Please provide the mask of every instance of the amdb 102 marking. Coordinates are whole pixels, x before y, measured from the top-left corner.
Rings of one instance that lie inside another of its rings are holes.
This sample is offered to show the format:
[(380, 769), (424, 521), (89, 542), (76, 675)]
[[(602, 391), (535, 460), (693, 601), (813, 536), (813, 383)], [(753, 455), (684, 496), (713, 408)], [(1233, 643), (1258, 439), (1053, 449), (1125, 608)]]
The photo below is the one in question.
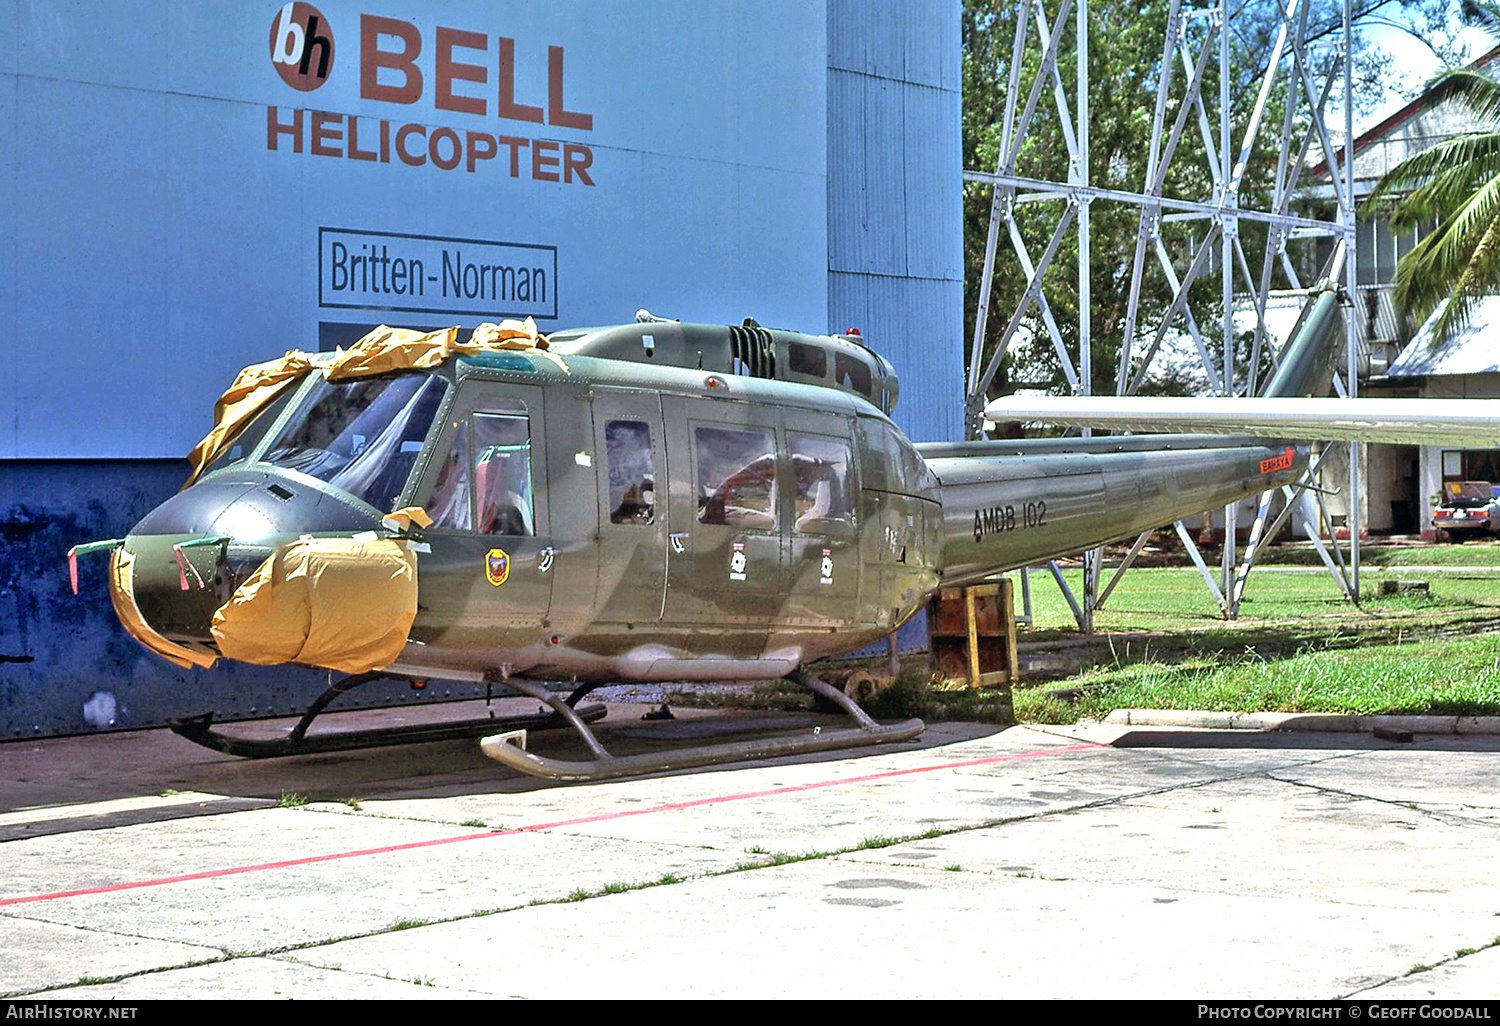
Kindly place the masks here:
[[(1012, 505), (996, 506), (986, 509), (976, 510), (974, 517), (974, 539), (977, 544), (984, 535), (1007, 532), (1019, 528), (1035, 528), (1042, 523), (1046, 509), (1045, 500), (1029, 501), (1019, 508)], [(1020, 515), (1019, 524), (1017, 518), (1018, 511)]]

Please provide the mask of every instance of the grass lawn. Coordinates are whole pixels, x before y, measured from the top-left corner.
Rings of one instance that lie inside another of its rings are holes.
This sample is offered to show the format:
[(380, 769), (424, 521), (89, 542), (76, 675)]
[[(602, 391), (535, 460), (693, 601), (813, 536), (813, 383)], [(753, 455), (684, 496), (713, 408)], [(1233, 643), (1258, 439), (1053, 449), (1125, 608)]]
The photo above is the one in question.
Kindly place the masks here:
[[(1238, 620), (1226, 622), (1199, 572), (1191, 567), (1131, 568), (1094, 619), (1100, 632), (1213, 629), (1231, 636), (1293, 619), (1306, 625), (1348, 626), (1363, 630), (1410, 625), (1434, 625), (1500, 617), (1500, 568), (1482, 564), (1464, 564), (1439, 572), (1389, 568), (1367, 564), (1361, 565), (1362, 607), (1351, 607), (1337, 582), (1320, 567), (1258, 567), (1249, 577)], [(1048, 631), (1076, 631), (1076, 624), (1069, 607), (1047, 572), (1030, 574), (1034, 621), (1028, 633), (1043, 638)], [(1431, 589), (1427, 595), (1378, 596), (1379, 582), (1384, 579), (1427, 580)], [(1082, 571), (1063, 572), (1076, 597), (1082, 593)], [(1500, 548), (1486, 550), (1492, 560), (1500, 554)], [(1020, 591), (1017, 587), (1017, 614), (1021, 614)], [(1113, 571), (1105, 570), (1105, 583)]]
[[(1361, 546), (1361, 566), (1500, 566), (1500, 544), (1488, 541), (1477, 541), (1464, 544), (1430, 545), (1407, 545), (1373, 542)], [(1321, 561), (1312, 546), (1300, 545), (1274, 545), (1260, 561), (1262, 565), (1291, 565), (1322, 566)]]
[(1083, 718), (1100, 718), (1117, 708), (1149, 708), (1255, 712), (1316, 712), (1461, 715), (1500, 715), (1500, 635), (1382, 645), (1357, 645), (1312, 649), (1285, 659), (1269, 660), (1225, 651), (1172, 664), (1146, 662), (1089, 670), (1067, 683), (1071, 701), (1055, 697), (1052, 687), (1019, 688), (1014, 693), (1015, 714), (1021, 722), (1068, 723)]
[[(1015, 711), (1021, 721), (1058, 723), (1102, 716), (1115, 708), (1138, 707), (1240, 711), (1329, 712), (1500, 715), (1500, 573), (1484, 568), (1500, 566), (1500, 545), (1470, 545), (1371, 550), (1361, 566), (1362, 602), (1357, 609), (1344, 600), (1338, 584), (1321, 569), (1271, 566), (1253, 571), (1237, 621), (1225, 621), (1199, 573), (1190, 567), (1132, 569), (1095, 617), (1100, 638), (1092, 646), (1094, 667), (1065, 682), (1016, 688)], [(1032, 575), (1034, 627), (1020, 631), (1019, 642), (1057, 640), (1074, 634), (1073, 615), (1049, 575)], [(1379, 598), (1379, 582), (1387, 577), (1428, 580), (1430, 592)], [(1390, 568), (1412, 565), (1459, 567), (1442, 573)], [(1081, 589), (1081, 571), (1064, 574), (1077, 595)], [(1066, 690), (1067, 700), (1047, 694)]]

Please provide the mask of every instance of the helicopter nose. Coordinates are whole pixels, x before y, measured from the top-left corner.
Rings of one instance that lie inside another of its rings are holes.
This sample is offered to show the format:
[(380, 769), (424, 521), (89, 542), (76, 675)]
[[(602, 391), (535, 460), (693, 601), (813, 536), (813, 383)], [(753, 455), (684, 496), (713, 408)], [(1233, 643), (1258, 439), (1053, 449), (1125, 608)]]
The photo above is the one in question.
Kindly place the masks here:
[[(183, 548), (183, 543), (202, 537), (197, 535), (128, 536), (110, 558), (110, 595), (120, 623), (143, 647), (184, 668), (213, 666), (217, 654), (209, 646), (209, 626), (218, 595), (223, 591), (220, 573), (209, 563), (207, 575), (199, 568), (203, 557), (187, 557), (192, 548)], [(179, 579), (186, 580), (189, 572), (196, 587), (180, 587)]]
[(227, 536), (236, 545), (271, 545), (303, 533), (352, 532), (379, 528), (380, 517), (361, 511), (353, 504), (303, 482), (256, 472), (219, 475), (177, 493), (142, 519), (130, 533), (141, 536), (164, 535)]
[(168, 639), (201, 643), (212, 640), (209, 629), (213, 613), (227, 596), (230, 574), (224, 557), (225, 543), (201, 544), (207, 540), (201, 534), (129, 535), (116, 554), (112, 569), (112, 583), (119, 592), (118, 599), (130, 598), (148, 629)]
[(211, 629), (214, 613), (230, 599), (236, 587), (252, 574), (276, 547), (305, 533), (366, 531), (379, 527), (379, 519), (308, 485), (259, 473), (220, 476), (185, 489), (156, 508), (137, 524), (111, 560), (111, 591), (120, 621), (143, 645), (181, 665), (209, 665), (216, 656)]
[[(184, 490), (143, 519), (114, 553), (110, 588), (121, 623), (145, 646), (181, 666), (209, 666), (220, 656), (258, 664), (303, 663), (356, 674), (397, 660), (416, 614), (416, 552), (404, 538), (378, 537), (383, 518), (336, 496), (272, 474), (223, 475)], [(419, 510), (412, 520), (423, 526), (431, 521)]]

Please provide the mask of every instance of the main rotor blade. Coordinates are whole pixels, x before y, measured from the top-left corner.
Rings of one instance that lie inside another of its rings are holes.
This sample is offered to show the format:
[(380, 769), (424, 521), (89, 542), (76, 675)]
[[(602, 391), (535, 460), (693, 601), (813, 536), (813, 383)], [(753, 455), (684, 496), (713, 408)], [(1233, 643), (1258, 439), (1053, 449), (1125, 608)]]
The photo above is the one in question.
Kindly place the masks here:
[(1217, 433), (1291, 439), (1364, 441), (1392, 444), (1441, 445), (1490, 448), (1500, 446), (1500, 400), (1351, 398), (1227, 398), (1014, 396), (1000, 398), (986, 405), (985, 416), (992, 421), (1036, 421), (1060, 425), (1134, 431)]

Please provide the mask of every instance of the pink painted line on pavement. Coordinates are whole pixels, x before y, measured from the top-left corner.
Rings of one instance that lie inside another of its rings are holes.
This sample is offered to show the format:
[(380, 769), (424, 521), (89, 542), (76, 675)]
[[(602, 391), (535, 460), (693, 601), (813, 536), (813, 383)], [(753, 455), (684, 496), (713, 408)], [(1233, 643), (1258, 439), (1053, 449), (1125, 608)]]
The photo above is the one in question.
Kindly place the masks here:
[(42, 894), (0, 899), (3, 906), (122, 891), (355, 858), (602, 822), (656, 813), (862, 783), (942, 770), (950, 770), (1067, 753), (1105, 750), (1105, 745), (1079, 744), (1015, 754), (974, 759), (742, 793), (731, 794), (526, 826), (499, 831), (489, 831), (394, 845), (205, 871), (133, 882)]

